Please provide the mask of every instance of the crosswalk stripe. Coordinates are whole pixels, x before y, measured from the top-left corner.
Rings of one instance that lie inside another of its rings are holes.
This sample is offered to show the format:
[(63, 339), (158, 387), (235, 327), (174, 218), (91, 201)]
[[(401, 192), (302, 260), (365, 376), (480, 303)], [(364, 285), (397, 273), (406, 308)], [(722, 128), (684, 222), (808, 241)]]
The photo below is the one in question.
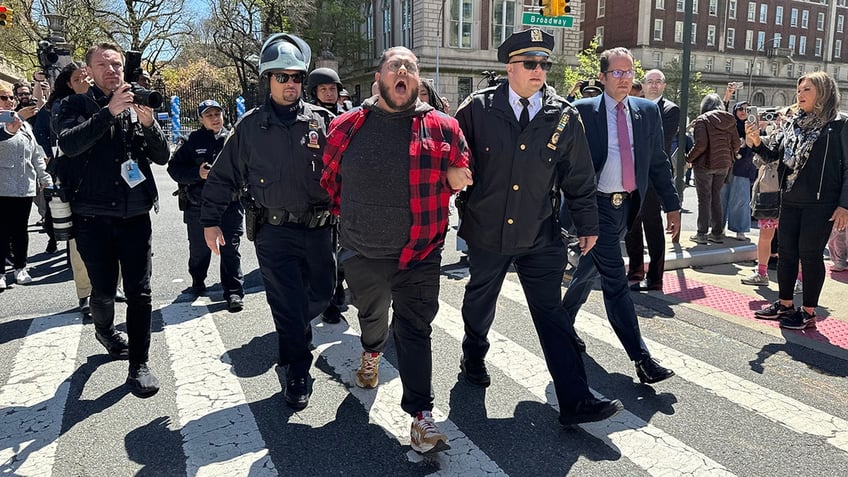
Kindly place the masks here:
[(34, 318), (16, 356), (7, 384), (0, 389), (0, 414), (0, 474), (51, 476), (72, 374), (76, 367), (76, 361), (82, 326), (77, 313), (66, 313), (46, 317)]
[[(613, 418), (600, 422), (579, 425), (587, 432), (604, 442), (652, 475), (669, 475), (683, 472), (698, 475), (734, 475), (723, 466), (677, 439), (625, 410)], [(529, 390), (539, 399), (559, 410), (545, 361), (508, 338), (492, 330), (489, 334), (490, 346), (486, 361)], [(456, 339), (461, 340), (464, 332), (461, 311), (442, 301), (435, 324)], [(500, 296), (527, 305), (520, 285), (505, 279)], [(593, 390), (597, 397), (603, 396)]]
[(215, 477), (225, 475), (274, 476), (278, 475), (237, 377), (232, 374), (230, 361), (212, 315), (207, 312), (204, 301), (192, 303), (176, 303), (160, 309), (165, 325), (164, 330), (171, 366), (175, 378), (174, 389), (188, 477), (205, 476)]
[[(400, 408), (402, 389), (398, 371), (386, 360), (381, 360), (379, 371), (380, 385), (374, 390), (368, 390), (357, 387), (354, 383), (354, 374), (359, 365), (359, 358), (362, 351), (359, 335), (345, 323), (330, 325), (322, 323), (319, 318), (313, 321), (313, 343), (322, 357), (332, 366), (349, 389), (350, 393), (359, 400), (368, 412), (369, 421), (383, 428), (385, 432), (405, 445), (409, 445), (409, 427), (412, 419)], [(440, 470), (436, 475), (466, 475), (470, 472), (475, 475), (505, 475), (501, 468), (480, 449), (450, 420), (438, 408), (432, 411), (441, 431), (447, 435), (451, 449), (427, 458), (436, 461)], [(411, 450), (406, 454), (410, 461), (418, 462), (423, 460), (422, 456)], [(355, 312), (347, 315), (355, 317)]]

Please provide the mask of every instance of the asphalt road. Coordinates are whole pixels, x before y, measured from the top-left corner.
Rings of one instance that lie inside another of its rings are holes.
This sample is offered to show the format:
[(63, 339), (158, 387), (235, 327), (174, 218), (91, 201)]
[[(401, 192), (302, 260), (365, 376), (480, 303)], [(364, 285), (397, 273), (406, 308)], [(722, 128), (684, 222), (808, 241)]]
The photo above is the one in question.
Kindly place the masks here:
[(607, 324), (600, 292), (593, 292), (576, 322), (589, 347), (585, 362), (590, 384), (597, 393), (622, 400), (627, 410), (610, 421), (573, 428), (560, 427), (550, 379), (516, 275), (509, 273), (499, 301), (488, 362), (494, 384), (484, 391), (458, 378), (462, 327), (460, 309), (468, 272), (459, 265), (451, 233), (444, 256), (440, 311), (433, 332), (434, 391), (437, 420), (450, 437), (453, 450), (424, 460), (408, 447), (409, 418), (401, 410), (396, 354), (391, 342), (381, 366), (380, 388), (367, 392), (352, 385), (360, 350), (354, 307), (344, 313), (350, 324), (315, 325), (314, 391), (310, 406), (295, 414), (282, 401), (281, 376), (274, 367), (276, 342), (251, 242), (242, 245), (248, 292), (243, 313), (227, 314), (218, 286), (196, 301), (182, 292), (189, 283), (185, 229), (171, 193), (176, 187), (160, 167), (155, 172), (162, 200), (161, 212), (154, 216), (154, 322), (150, 365), (163, 384), (155, 397), (141, 401), (125, 389), (126, 362), (112, 362), (74, 311), (76, 297), (63, 254), (42, 255), (47, 238), (33, 229), (30, 260), (35, 283), (0, 292), (0, 474), (9, 475), (102, 476), (263, 475), (578, 475), (582, 476), (647, 475), (842, 476), (848, 463), (848, 363), (693, 308), (669, 304), (649, 295), (634, 295), (644, 337), (653, 354), (678, 375), (653, 387), (637, 384), (632, 365)]

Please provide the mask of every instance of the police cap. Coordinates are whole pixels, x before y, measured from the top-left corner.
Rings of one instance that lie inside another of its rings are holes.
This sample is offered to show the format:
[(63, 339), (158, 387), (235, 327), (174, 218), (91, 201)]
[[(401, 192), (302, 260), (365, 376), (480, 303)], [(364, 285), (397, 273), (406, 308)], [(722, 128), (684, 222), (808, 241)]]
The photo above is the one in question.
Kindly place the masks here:
[(498, 61), (502, 63), (508, 63), (510, 58), (517, 55), (549, 57), (554, 46), (554, 36), (538, 28), (530, 28), (532, 29), (514, 33), (503, 42), (498, 48)]

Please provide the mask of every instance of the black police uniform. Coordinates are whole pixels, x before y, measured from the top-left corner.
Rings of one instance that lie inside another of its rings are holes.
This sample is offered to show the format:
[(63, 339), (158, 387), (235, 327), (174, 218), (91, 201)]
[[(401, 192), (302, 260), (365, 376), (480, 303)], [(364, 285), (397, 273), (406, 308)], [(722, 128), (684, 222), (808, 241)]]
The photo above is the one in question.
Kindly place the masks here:
[[(509, 101), (509, 83), (475, 92), (459, 109), (456, 116), (472, 151), (473, 186), (469, 188), (459, 233), (469, 246), (470, 280), (466, 287), (462, 309), (465, 331), (463, 342), (463, 367), (471, 381), (477, 379), (468, 371), (484, 369), (483, 360), (489, 348), (487, 334), (492, 325), (499, 292), (509, 266), (513, 263), (521, 281), (561, 406), (565, 409), (592, 397), (587, 385), (584, 367), (569, 329), (570, 322), (560, 302), (562, 275), (566, 261), (566, 254), (556, 219), (556, 199), (562, 190), (580, 236), (589, 236), (598, 234), (597, 205), (595, 199), (595, 175), (583, 127), (576, 110), (546, 87), (541, 88), (542, 107), (523, 130)], [(498, 49), (503, 63), (511, 56), (537, 49), (528, 32), (516, 33)], [(544, 39), (548, 52), (553, 45), (553, 38), (548, 35)]]
[[(211, 260), (211, 251), (205, 243), (203, 227), (200, 223), (201, 207), (201, 196), (206, 181), (200, 177), (199, 170), (202, 163), (212, 164), (223, 147), (228, 131), (224, 128), (217, 134), (204, 126), (190, 134), (187, 140), (174, 154), (168, 166), (168, 173), (180, 186), (181, 208), (184, 212), (184, 222), (187, 226), (189, 246), (189, 257), (188, 266), (193, 285), (198, 286), (204, 282)], [(244, 229), (244, 210), (235, 193), (220, 220), (225, 243), (221, 248), (220, 277), (224, 297), (228, 299), (233, 295), (244, 297), (243, 280), (239, 248)]]
[(305, 377), (311, 364), (311, 319), (317, 316), (327, 307), (335, 283), (335, 264), (331, 242), (331, 230), (328, 193), (319, 185), (323, 167), (322, 157), (330, 115), (325, 109), (300, 101), (289, 107), (274, 105), (269, 97), (265, 104), (244, 115), (228, 138), (209, 175), (202, 196), (201, 224), (205, 227), (219, 226), (234, 194), (244, 186), (258, 206), (263, 208), (264, 222), (256, 230), (255, 243), (260, 269), (279, 340), (279, 365), (288, 366), (287, 377)]

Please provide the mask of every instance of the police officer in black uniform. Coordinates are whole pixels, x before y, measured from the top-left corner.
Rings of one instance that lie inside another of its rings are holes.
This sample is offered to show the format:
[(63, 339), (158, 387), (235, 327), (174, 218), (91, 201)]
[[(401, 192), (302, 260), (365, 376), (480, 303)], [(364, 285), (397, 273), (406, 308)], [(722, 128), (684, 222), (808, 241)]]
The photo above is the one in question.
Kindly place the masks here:
[[(189, 246), (189, 259), (188, 266), (192, 281), (190, 292), (200, 296), (206, 289), (205, 280), (211, 259), (211, 252), (205, 241), (203, 227), (200, 223), (202, 192), (213, 163), (218, 154), (222, 150), (228, 131), (224, 126), (223, 110), (219, 102), (209, 99), (200, 103), (197, 110), (202, 127), (190, 134), (187, 140), (174, 154), (168, 166), (169, 175), (179, 184), (180, 210), (184, 210), (184, 222), (187, 226)], [(230, 203), (221, 218), (221, 227), (226, 244), (221, 247), (220, 279), (229, 312), (237, 312), (243, 310), (243, 277), (239, 249), (241, 238), (244, 232), (244, 210), (239, 200), (238, 194), (234, 194)]]
[(234, 194), (244, 187), (255, 202), (246, 213), (248, 239), (254, 239), (261, 273), (278, 337), (280, 366), (286, 369), (285, 401), (289, 407), (298, 410), (307, 407), (310, 395), (311, 337), (311, 319), (318, 316), (327, 306), (334, 287), (335, 269), (331, 239), (332, 220), (329, 211), (329, 196), (319, 183), (323, 168), (322, 157), (330, 115), (325, 109), (305, 103), (302, 99), (302, 87), (311, 58), (311, 51), (305, 41), (293, 35), (278, 33), (270, 36), (265, 42), (260, 53), (259, 72), (262, 80), (269, 83), (270, 96), (263, 105), (245, 114), (236, 125), (211, 170), (203, 191), (201, 218), (207, 245), (216, 253), (227, 242), (220, 225)]
[(461, 369), (466, 381), (488, 387), (490, 379), (484, 360), (489, 347), (487, 334), (493, 322), (497, 299), (507, 270), (513, 264), (522, 284), (560, 404), (560, 422), (566, 424), (599, 421), (610, 417), (623, 409), (621, 402), (595, 399), (589, 390), (586, 375), (565, 311), (560, 302), (562, 274), (567, 260), (557, 221), (557, 199), (562, 191), (577, 230), (581, 249), (585, 253), (593, 246), (598, 234), (598, 218), (595, 197), (595, 175), (583, 126), (575, 109), (545, 85), (546, 73), (552, 65), (549, 59), (554, 43), (553, 36), (536, 28), (511, 35), (498, 49), (498, 60), (506, 64), (508, 81), (472, 94), (458, 110), (456, 116), (472, 150), (474, 185), (469, 187), (459, 234), (469, 245), (470, 280), (466, 287), (462, 311), (465, 328)]

